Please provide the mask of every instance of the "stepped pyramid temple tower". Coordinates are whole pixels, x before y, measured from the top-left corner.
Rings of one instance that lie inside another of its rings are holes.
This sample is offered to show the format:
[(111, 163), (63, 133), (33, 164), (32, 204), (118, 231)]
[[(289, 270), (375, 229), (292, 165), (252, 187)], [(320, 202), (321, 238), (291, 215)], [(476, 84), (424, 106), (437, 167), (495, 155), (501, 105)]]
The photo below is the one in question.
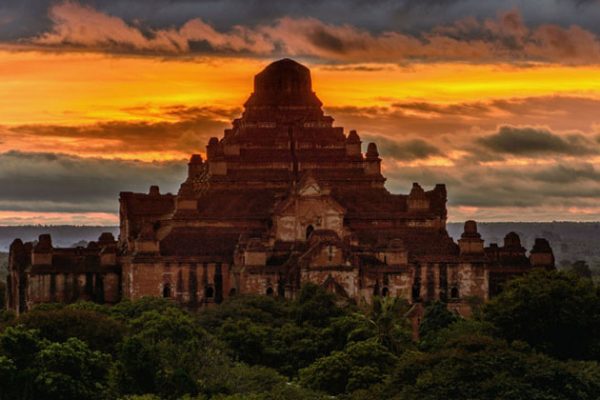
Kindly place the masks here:
[(377, 146), (369, 142), (365, 154), (359, 133), (335, 126), (333, 118), (324, 114), (321, 102), (313, 90), (309, 68), (286, 58), (269, 65), (254, 78), (254, 90), (244, 105), (243, 113), (222, 136), (209, 139), (204, 156), (196, 153), (189, 158), (187, 179), (182, 183), (177, 194), (162, 194), (157, 186), (151, 186), (148, 193), (120, 193), (120, 234), (117, 241), (111, 234), (104, 234), (84, 248), (54, 248), (50, 235), (42, 235), (35, 244), (14, 240), (9, 251), (8, 306), (20, 313), (41, 302), (70, 302), (82, 299), (108, 303), (150, 295), (171, 298), (192, 308), (217, 303), (230, 296), (251, 293), (292, 299), (304, 283), (312, 282), (353, 301), (370, 301), (373, 296), (399, 296), (414, 304), (441, 299), (458, 312), (468, 314), (470, 298), (486, 299), (498, 292), (506, 280), (534, 268), (553, 268), (555, 258), (547, 241), (539, 238), (528, 255), (517, 234), (509, 232), (502, 245), (485, 246), (474, 221), (467, 221), (458, 244), (446, 233), (447, 193), (443, 183), (427, 190), (415, 182), (408, 194), (391, 194), (386, 188)]

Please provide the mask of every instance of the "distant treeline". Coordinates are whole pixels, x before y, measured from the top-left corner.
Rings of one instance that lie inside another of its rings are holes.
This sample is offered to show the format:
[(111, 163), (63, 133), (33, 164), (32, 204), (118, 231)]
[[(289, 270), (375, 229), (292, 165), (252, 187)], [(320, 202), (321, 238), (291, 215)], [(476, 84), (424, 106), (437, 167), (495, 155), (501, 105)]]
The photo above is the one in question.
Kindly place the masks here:
[(84, 226), (62, 225), (52, 225), (48, 226), (42, 225), (28, 225), (24, 226), (0, 226), (0, 251), (8, 251), (10, 245), (15, 238), (19, 238), (25, 242), (37, 240), (40, 234), (51, 234), (54, 247), (70, 247), (78, 243), (93, 241), (97, 240), (101, 233), (106, 232), (110, 232), (117, 237), (119, 230), (119, 226)]

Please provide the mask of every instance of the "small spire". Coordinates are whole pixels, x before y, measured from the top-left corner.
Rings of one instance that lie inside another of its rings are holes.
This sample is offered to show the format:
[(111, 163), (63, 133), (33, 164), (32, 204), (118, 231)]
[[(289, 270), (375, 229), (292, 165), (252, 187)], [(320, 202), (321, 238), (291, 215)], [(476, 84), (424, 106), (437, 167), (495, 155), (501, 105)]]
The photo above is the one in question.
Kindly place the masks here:
[(369, 159), (379, 158), (379, 153), (377, 147), (378, 146), (374, 143), (372, 142), (368, 144), (366, 156)]
[(151, 185), (149, 189), (149, 195), (153, 196), (157, 196), (160, 195), (160, 190), (158, 185)]
[(192, 154), (191, 158), (190, 159), (190, 164), (202, 164), (203, 160), (201, 154)]
[(347, 138), (346, 142), (350, 144), (356, 144), (361, 142), (360, 138), (356, 130), (351, 130)]
[(518, 234), (514, 232), (510, 232), (505, 236), (504, 241), (504, 247), (511, 248), (519, 248), (521, 247), (521, 243), (520, 238)]

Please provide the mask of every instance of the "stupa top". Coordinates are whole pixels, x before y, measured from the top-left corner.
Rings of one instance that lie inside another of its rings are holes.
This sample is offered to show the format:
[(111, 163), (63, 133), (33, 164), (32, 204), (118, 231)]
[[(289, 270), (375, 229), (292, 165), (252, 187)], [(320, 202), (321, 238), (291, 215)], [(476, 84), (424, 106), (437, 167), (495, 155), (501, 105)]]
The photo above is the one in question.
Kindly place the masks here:
[(246, 103), (245, 107), (284, 106), (297, 106), (320, 107), (322, 104), (313, 91), (310, 70), (305, 66), (291, 59), (285, 58), (270, 64), (263, 70), (254, 77), (254, 91)]

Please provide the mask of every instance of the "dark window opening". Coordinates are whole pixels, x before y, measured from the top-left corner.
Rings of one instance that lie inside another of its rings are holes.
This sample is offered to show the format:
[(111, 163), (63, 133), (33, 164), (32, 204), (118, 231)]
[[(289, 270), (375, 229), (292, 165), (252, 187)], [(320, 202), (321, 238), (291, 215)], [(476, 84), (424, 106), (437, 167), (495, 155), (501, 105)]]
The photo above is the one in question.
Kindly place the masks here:
[(459, 297), (459, 289), (457, 287), (453, 287), (451, 290), (451, 298), (456, 299), (460, 298)]
[(333, 260), (333, 246), (329, 245), (328, 248), (328, 260), (331, 261)]
[(268, 296), (272, 296), (274, 292), (273, 288), (272, 287), (268, 287), (266, 291), (266, 293)]
[(373, 288), (373, 295), (375, 296), (379, 296), (380, 292), (379, 282), (376, 282), (376, 283)]
[(235, 288), (231, 288), (229, 292), (229, 296), (235, 296), (237, 292)]
[(413, 302), (417, 302), (421, 300), (421, 269), (420, 265), (417, 265), (415, 269), (413, 282), (412, 289), (412, 300)]
[(382, 295), (383, 297), (387, 297), (389, 293), (389, 289), (386, 287), (384, 287), (382, 291)]
[(433, 300), (435, 296), (435, 286), (436, 284), (434, 274), (433, 265), (429, 263), (426, 267), (426, 292), (427, 300)]
[(447, 280), (447, 265), (445, 264), (440, 264), (439, 279), (439, 296), (440, 300), (445, 301), (447, 300), (448, 283)]
[(314, 227), (311, 225), (309, 225), (306, 229), (306, 239), (308, 239), (314, 230)]
[(205, 288), (205, 297), (208, 298), (213, 298), (214, 296), (214, 291), (213, 287), (209, 286), (208, 286), (206, 287)]
[(162, 294), (163, 298), (170, 298), (171, 296), (171, 286), (169, 283), (165, 283), (163, 286)]

